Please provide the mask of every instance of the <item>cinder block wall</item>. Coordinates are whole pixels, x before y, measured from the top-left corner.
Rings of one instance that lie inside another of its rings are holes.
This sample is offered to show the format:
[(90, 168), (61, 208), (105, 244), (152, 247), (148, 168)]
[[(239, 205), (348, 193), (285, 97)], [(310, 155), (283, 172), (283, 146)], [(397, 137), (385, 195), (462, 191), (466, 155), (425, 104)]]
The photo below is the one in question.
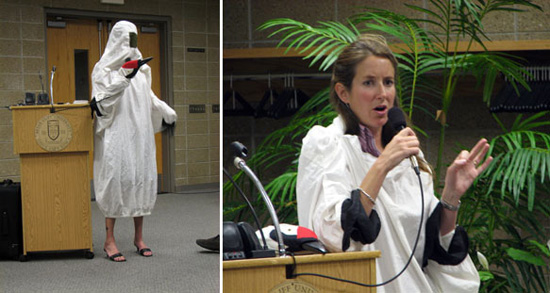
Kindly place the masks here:
[[(302, 1), (282, 0), (278, 1), (256, 0), (226, 0), (223, 5), (224, 29), (223, 42), (224, 48), (272, 47), (276, 45), (278, 37), (267, 39), (268, 32), (257, 31), (257, 27), (269, 19), (280, 18), (289, 18), (305, 22), (313, 25), (318, 21), (326, 21), (330, 20), (343, 21), (348, 17), (362, 11), (364, 7), (369, 7), (385, 9), (412, 17), (424, 18), (425, 15), (417, 11), (405, 7), (404, 3), (415, 5), (422, 7), (428, 7), (430, 1), (424, 0), (398, 1), (394, 0), (371, 0), (367, 1), (355, 0), (318, 0), (313, 4), (308, 1)], [(543, 11), (530, 9), (523, 13), (514, 13), (500, 12), (491, 14), (484, 22), (485, 31), (492, 40), (538, 40), (550, 38), (550, 2), (542, 0), (531, 1), (542, 7)]]
[[(41, 90), (37, 71), (50, 72), (46, 67), (45, 8), (58, 8), (100, 12), (112, 12), (171, 17), (172, 54), (173, 86), (174, 107), (179, 117), (175, 131), (175, 162), (176, 170), (174, 176), (177, 190), (189, 185), (219, 183), (219, 113), (212, 113), (212, 105), (219, 105), (219, 66), (220, 44), (219, 39), (220, 3), (215, 0), (126, 0), (124, 5), (112, 5), (100, 4), (99, 0), (90, 1), (84, 0), (65, 1), (49, 0), (3, 0), (0, 4), (0, 72), (0, 123), (0, 179), (9, 178), (19, 182), (19, 161), (17, 156), (13, 154), (13, 143), (11, 113), (2, 107), (14, 104), (24, 99), (25, 92), (37, 92)], [(206, 104), (206, 114), (189, 114), (189, 106), (193, 104)], [(195, 47), (205, 48), (205, 53), (186, 52), (188, 47)]]

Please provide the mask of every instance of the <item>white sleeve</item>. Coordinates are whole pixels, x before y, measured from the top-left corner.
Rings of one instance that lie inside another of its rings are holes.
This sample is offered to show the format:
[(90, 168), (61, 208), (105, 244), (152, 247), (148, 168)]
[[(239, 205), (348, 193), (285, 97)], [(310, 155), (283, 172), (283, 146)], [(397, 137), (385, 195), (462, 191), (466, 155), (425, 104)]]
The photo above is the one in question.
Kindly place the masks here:
[(351, 174), (346, 166), (346, 161), (340, 140), (328, 130), (319, 126), (313, 127), (304, 139), (298, 166), (297, 199), (299, 224), (313, 230), (317, 235), (322, 243), (332, 252), (342, 251), (343, 230), (341, 224), (341, 211), (343, 202), (350, 197), (351, 192), (350, 181)]
[(94, 97), (98, 103), (98, 106), (103, 116), (107, 116), (113, 112), (113, 108), (124, 89), (130, 84), (130, 80), (124, 77), (120, 71), (113, 72), (107, 68), (104, 68), (102, 74), (98, 74), (93, 82), (94, 92)]
[[(152, 104), (151, 115), (151, 120), (153, 124), (155, 134), (156, 133), (165, 130), (162, 123), (163, 121), (168, 124), (172, 124), (176, 122), (177, 118), (176, 112), (167, 104), (156, 96), (154, 92), (150, 90), (149, 95), (151, 99)], [(149, 87), (151, 89), (152, 87), (152, 81), (151, 68), (147, 65), (145, 65), (140, 68), (140, 71), (144, 73)]]
[(449, 248), (453, 237), (455, 233), (455, 229), (453, 229), (453, 230), (445, 235), (441, 236), (441, 234), (439, 234), (439, 240), (441, 247), (445, 249), (445, 251), (448, 251)]
[(173, 124), (177, 119), (177, 115), (175, 111), (163, 101), (156, 96), (151, 89), (150, 94), (152, 101), (152, 106), (151, 117), (153, 124), (155, 134), (156, 133), (162, 131), (163, 127), (162, 123), (163, 121), (168, 124)]
[(100, 132), (104, 129), (110, 126), (113, 120), (113, 114), (115, 113), (119, 98), (121, 97), (124, 91), (130, 84), (130, 80), (126, 78), (120, 70), (114, 72), (107, 68), (99, 69), (99, 72), (93, 74), (93, 79), (92, 84), (93, 90), (92, 94), (95, 99), (97, 107), (102, 116), (96, 115), (98, 124), (95, 131)]
[(430, 260), (428, 265), (424, 269), (425, 273), (429, 276), (429, 279), (432, 284), (432, 288), (434, 287), (439, 289), (438, 292), (478, 292), (480, 284), (479, 274), (469, 255), (460, 264), (456, 265), (441, 265), (434, 261)]

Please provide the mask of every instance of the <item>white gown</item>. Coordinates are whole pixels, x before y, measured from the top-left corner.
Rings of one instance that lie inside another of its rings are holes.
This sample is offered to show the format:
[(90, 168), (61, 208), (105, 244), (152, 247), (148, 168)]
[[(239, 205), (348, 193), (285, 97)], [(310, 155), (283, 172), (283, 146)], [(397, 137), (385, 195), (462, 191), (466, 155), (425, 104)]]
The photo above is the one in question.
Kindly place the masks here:
[(150, 215), (156, 200), (157, 184), (156, 151), (154, 133), (162, 130), (162, 120), (171, 125), (177, 118), (175, 111), (155, 96), (151, 88), (151, 68), (144, 64), (132, 79), (125, 78), (126, 73), (120, 69), (127, 57), (133, 60), (143, 58), (138, 49), (129, 47), (129, 32), (138, 33), (134, 24), (122, 20), (113, 27), (104, 53), (100, 61), (95, 65), (92, 75), (92, 96), (96, 99), (98, 109), (102, 116), (96, 115), (94, 137), (94, 189), (97, 204), (105, 216), (111, 218)]
[[(367, 153), (362, 152), (358, 137), (344, 134), (345, 125), (341, 117), (337, 117), (329, 127), (314, 126), (304, 138), (298, 168), (297, 197), (299, 225), (312, 229), (331, 252), (342, 252), (343, 230), (341, 224), (341, 212), (343, 202), (350, 197), (352, 190), (357, 189), (368, 170), (377, 158)], [(381, 257), (376, 260), (377, 284), (385, 281), (397, 274), (404, 266), (412, 250), (420, 222), (421, 198), (418, 179), (412, 168), (409, 160), (405, 160), (388, 173), (378, 195), (375, 207), (381, 221), (381, 229), (374, 243), (365, 245), (352, 239), (350, 246), (346, 251), (381, 250)], [(457, 265), (441, 265), (429, 259), (427, 266), (422, 271), (422, 261), (425, 244), (425, 231), (426, 221), (439, 202), (434, 195), (432, 180), (428, 174), (420, 172), (424, 189), (424, 218), (418, 246), (410, 265), (402, 275), (392, 282), (382, 287), (377, 287), (377, 292), (477, 292), (480, 284), (478, 272), (469, 256)], [(448, 250), (454, 232), (439, 238), (441, 245)]]

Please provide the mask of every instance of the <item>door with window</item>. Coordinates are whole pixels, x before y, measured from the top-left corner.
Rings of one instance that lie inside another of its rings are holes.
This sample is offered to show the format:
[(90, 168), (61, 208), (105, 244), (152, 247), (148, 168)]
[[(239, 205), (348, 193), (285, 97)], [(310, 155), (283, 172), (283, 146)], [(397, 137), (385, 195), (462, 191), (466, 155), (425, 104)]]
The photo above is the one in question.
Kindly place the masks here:
[[(99, 60), (107, 42), (110, 30), (117, 20), (100, 20), (96, 19), (60, 17), (50, 16), (47, 20), (47, 57), (49, 71), (56, 67), (52, 85), (54, 103), (72, 103), (76, 100), (91, 100), (91, 73), (94, 66)], [(149, 23), (143, 24), (134, 22), (138, 28), (138, 47), (144, 57), (155, 57), (148, 63), (152, 71), (152, 89), (159, 99), (163, 99), (160, 78), (161, 74), (160, 67), (160, 55), (161, 49), (160, 33), (157, 25)], [(165, 185), (164, 176), (168, 176), (163, 171), (163, 160), (162, 133), (155, 134), (157, 161), (157, 167), (159, 178), (159, 192), (168, 191), (170, 187)], [(44, 85), (49, 90), (52, 73), (42, 73)], [(89, 162), (92, 169), (92, 161)]]

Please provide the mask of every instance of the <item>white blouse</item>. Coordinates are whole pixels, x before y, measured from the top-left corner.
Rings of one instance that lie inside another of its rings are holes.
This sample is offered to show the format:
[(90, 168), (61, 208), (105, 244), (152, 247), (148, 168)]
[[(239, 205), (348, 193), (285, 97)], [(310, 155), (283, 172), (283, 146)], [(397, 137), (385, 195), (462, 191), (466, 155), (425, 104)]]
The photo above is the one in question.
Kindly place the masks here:
[[(428, 265), (422, 270), (422, 262), (425, 245), (425, 229), (428, 218), (440, 202), (434, 195), (431, 176), (425, 172), (421, 172), (421, 178), (424, 191), (424, 219), (420, 224), (421, 204), (421, 195), (418, 178), (412, 168), (409, 160), (404, 160), (388, 173), (379, 192), (374, 208), (379, 216), (382, 227), (374, 243), (364, 245), (360, 242), (351, 239), (350, 247), (345, 251), (381, 250), (381, 254), (376, 263), (377, 284), (383, 282), (391, 278), (401, 271), (408, 259), (414, 246), (419, 225), (422, 227), (419, 242), (410, 265), (400, 277), (385, 286), (377, 288), (378, 292), (477, 292), (480, 284), (479, 275), (469, 255), (459, 265), (441, 265), (432, 260), (428, 260)], [(351, 197), (351, 192), (359, 187), (365, 175), (377, 158), (367, 153), (363, 153), (357, 136), (344, 134), (346, 125), (341, 117), (337, 117), (329, 127), (314, 126), (304, 138), (298, 168), (297, 198), (299, 225), (312, 229), (330, 252), (341, 252), (344, 232), (341, 225), (342, 203)], [(441, 246), (447, 251), (454, 235), (454, 231), (440, 238)]]

